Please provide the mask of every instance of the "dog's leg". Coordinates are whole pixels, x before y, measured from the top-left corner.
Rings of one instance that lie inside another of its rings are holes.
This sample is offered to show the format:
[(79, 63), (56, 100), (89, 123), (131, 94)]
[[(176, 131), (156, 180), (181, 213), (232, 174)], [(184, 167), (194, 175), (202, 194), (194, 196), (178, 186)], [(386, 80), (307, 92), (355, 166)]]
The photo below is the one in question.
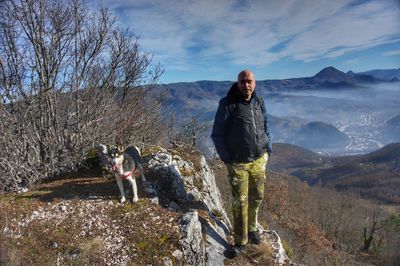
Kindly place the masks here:
[(144, 171), (141, 164), (139, 162), (138, 167), (139, 171), (140, 171), (142, 182), (146, 182), (146, 179), (144, 175)]
[(120, 201), (122, 203), (126, 201), (125, 194), (124, 190), (123, 185), (122, 179), (118, 176), (116, 176), (117, 183), (120, 191), (121, 196)]
[(133, 197), (132, 201), (135, 202), (139, 201), (138, 200), (138, 195), (137, 186), (135, 178), (132, 178), (132, 176), (130, 176), (126, 179), (131, 183), (133, 193)]

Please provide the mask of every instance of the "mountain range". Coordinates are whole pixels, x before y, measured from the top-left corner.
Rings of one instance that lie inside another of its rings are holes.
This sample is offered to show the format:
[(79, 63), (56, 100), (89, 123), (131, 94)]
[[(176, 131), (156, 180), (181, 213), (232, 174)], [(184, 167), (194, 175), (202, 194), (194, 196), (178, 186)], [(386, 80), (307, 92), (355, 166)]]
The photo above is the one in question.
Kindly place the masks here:
[(379, 69), (371, 70), (363, 72), (359, 72), (358, 74), (363, 74), (370, 75), (374, 77), (382, 80), (391, 81), (396, 81), (400, 80), (400, 68), (396, 68), (398, 69)]
[[(311, 77), (294, 78), (277, 80), (257, 80), (257, 88), (262, 91), (267, 90), (270, 92), (295, 89), (299, 90), (303, 90), (319, 88), (346, 88), (358, 87), (372, 83), (391, 82), (395, 82), (400, 81), (400, 69), (374, 70), (356, 73), (349, 71), (346, 73), (339, 70), (331, 66), (330, 66), (323, 69), (313, 76)], [(163, 88), (168, 90), (171, 94), (171, 96), (180, 96), (181, 89), (184, 89), (188, 98), (196, 97), (196, 96), (201, 98), (205, 96), (209, 97), (215, 95), (220, 97), (226, 94), (227, 90), (233, 82), (229, 81), (217, 81), (201, 80), (203, 81), (171, 83), (160, 85)], [(201, 95), (204, 91), (208, 93), (205, 95)]]
[[(355, 73), (351, 71), (345, 73), (331, 66), (323, 69), (312, 77), (296, 78), (277, 80), (257, 80), (257, 90), (262, 92), (266, 91), (271, 92), (277, 92), (291, 90), (303, 90), (319, 88), (346, 88), (359, 87), (370, 83), (391, 82), (397, 82), (396, 78), (400, 75), (400, 69), (382, 70), (377, 70), (373, 71), (369, 74), (363, 74), (368, 72)], [(216, 96), (219, 98), (225, 95), (228, 89), (234, 83), (231, 81), (217, 81), (201, 80), (203, 81), (170, 83), (159, 85), (158, 88), (166, 90), (169, 94), (169, 99), (170, 103), (176, 103), (185, 100), (202, 100)], [(388, 78), (379, 78), (383, 76), (388, 77), (392, 77), (389, 81)]]
[[(400, 69), (384, 70), (356, 73), (350, 71), (346, 73), (332, 67), (326, 67), (311, 77), (276, 80), (257, 80), (257, 92), (264, 98), (269, 116), (273, 141), (294, 144), (319, 152), (335, 154), (364, 153), (378, 149), (391, 142), (400, 141), (400, 119), (396, 119), (400, 114), (400, 87), (397, 77), (400, 73)], [(211, 125), (220, 99), (225, 96), (233, 81), (197, 81), (165, 84), (157, 88), (167, 91), (167, 99), (166, 104), (178, 115), (178, 119), (182, 121), (186, 118), (195, 117), (200, 121)], [(204, 136), (203, 151), (211, 153), (213, 146), (209, 138), (210, 130)]]

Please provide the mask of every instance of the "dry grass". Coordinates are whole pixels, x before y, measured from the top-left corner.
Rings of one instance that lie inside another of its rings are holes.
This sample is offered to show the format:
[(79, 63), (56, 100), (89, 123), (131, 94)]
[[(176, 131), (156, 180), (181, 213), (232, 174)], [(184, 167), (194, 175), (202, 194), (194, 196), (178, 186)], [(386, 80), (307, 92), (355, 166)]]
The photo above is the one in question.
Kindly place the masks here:
[(268, 242), (264, 241), (259, 245), (254, 245), (248, 244), (244, 252), (238, 257), (229, 260), (225, 260), (225, 265), (232, 266), (258, 265), (268, 266), (273, 265), (275, 265), (272, 260), (272, 251), (270, 246)]
[[(115, 264), (126, 262), (131, 265), (161, 264), (164, 256), (174, 259), (171, 254), (179, 247), (179, 213), (169, 211), (151, 203), (141, 191), (139, 183), (140, 201), (134, 204), (127, 202), (123, 204), (118, 203), (118, 189), (114, 180), (110, 181), (100, 177), (90, 177), (78, 178), (68, 177), (39, 185), (29, 192), (22, 194), (0, 194), (0, 265), (96, 265), (108, 263)], [(180, 265), (185, 262), (175, 261), (176, 265)]]
[(258, 265), (272, 265), (272, 251), (270, 245), (265, 241), (264, 241), (259, 245), (250, 245), (247, 252), (244, 255), (248, 260)]

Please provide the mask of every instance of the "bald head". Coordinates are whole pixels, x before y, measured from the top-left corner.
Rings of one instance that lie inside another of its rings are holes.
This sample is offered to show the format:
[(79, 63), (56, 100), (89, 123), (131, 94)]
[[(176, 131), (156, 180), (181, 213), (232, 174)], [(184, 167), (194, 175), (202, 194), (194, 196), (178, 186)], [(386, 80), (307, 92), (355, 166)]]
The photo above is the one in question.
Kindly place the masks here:
[(255, 89), (256, 85), (256, 83), (254, 75), (250, 70), (243, 70), (238, 74), (238, 78), (237, 85), (239, 89), (239, 90), (242, 94), (244, 96), (245, 100), (250, 100), (253, 93)]
[(238, 75), (238, 82), (241, 78), (246, 77), (252, 77), (250, 78), (254, 79), (254, 75), (251, 70), (242, 70)]

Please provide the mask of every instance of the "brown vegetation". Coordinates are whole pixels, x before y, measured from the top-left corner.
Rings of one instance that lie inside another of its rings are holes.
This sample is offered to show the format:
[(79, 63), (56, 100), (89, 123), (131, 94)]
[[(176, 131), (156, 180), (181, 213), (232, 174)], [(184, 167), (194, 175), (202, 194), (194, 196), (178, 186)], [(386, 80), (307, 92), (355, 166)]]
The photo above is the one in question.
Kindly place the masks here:
[(336, 189), (337, 190), (354, 192), (365, 198), (373, 200), (380, 203), (400, 204), (400, 170), (399, 166), (400, 158), (400, 143), (392, 143), (370, 154), (352, 156), (332, 157), (317, 154), (305, 149), (293, 145), (285, 144), (274, 144), (275, 155), (271, 159), (271, 169), (296, 176), (302, 180), (306, 181), (311, 185), (317, 185)]
[[(357, 194), (352, 194), (319, 187), (311, 187), (306, 183), (299, 180), (295, 177), (273, 171), (269, 171), (266, 183), (266, 188), (264, 202), (261, 208), (259, 219), (260, 224), (267, 228), (276, 230), (286, 244), (287, 248), (292, 251), (292, 261), (308, 265), (394, 265), (400, 259), (400, 253), (397, 248), (400, 244), (400, 230), (396, 233), (396, 223), (399, 227), (400, 207), (379, 205), (369, 201), (361, 199)], [(228, 210), (230, 209), (231, 195), (226, 169), (221, 162), (217, 162), (213, 165), (217, 181)], [(365, 246), (365, 240), (371, 240), (367, 253), (360, 252)], [(366, 230), (366, 234), (364, 238), (364, 230)]]

